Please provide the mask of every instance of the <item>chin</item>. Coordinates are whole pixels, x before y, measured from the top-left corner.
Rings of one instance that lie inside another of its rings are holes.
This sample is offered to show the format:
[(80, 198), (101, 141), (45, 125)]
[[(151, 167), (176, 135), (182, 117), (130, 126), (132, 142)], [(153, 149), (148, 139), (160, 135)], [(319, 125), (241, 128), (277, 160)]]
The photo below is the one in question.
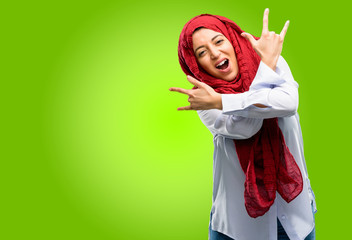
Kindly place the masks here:
[(234, 80), (236, 77), (238, 73), (236, 72), (237, 73), (232, 73), (227, 76), (223, 78), (223, 80), (228, 81), (229, 81), (229, 82)]

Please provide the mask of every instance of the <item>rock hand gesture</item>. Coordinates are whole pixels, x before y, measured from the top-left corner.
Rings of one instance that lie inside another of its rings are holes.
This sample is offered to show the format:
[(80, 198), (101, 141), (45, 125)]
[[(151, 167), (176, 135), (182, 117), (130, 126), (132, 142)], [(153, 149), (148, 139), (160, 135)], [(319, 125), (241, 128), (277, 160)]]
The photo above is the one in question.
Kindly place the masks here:
[(264, 12), (262, 33), (260, 39), (256, 40), (251, 34), (244, 32), (240, 35), (247, 39), (251, 44), (253, 48), (257, 53), (260, 57), (263, 62), (275, 71), (276, 64), (281, 53), (284, 40), (289, 25), (289, 21), (286, 22), (280, 34), (276, 34), (274, 31), (269, 31), (268, 27), (268, 23), (269, 9), (267, 8)]

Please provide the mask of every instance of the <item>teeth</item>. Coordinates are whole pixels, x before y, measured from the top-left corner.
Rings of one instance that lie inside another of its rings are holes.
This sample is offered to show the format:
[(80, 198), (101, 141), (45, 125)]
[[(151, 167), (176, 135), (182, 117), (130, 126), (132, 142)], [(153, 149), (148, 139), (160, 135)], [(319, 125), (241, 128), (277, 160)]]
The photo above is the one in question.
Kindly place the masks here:
[(219, 67), (223, 65), (226, 61), (226, 59), (224, 60), (217, 65), (216, 67)]

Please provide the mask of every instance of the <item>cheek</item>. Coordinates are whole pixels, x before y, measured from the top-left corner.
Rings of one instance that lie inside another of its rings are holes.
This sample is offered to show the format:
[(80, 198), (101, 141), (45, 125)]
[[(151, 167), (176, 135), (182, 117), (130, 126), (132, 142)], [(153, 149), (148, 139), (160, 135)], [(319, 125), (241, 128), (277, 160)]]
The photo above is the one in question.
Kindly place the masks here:
[(232, 45), (228, 40), (225, 44), (224, 42), (223, 48), (223, 52), (224, 51), (227, 53), (232, 55), (232, 53), (233, 55), (235, 51), (233, 46)]
[(199, 64), (203, 69), (208, 70), (209, 70), (211, 66), (210, 65), (210, 61), (208, 59), (204, 58), (203, 58), (199, 60), (198, 59)]
[(231, 54), (234, 58), (236, 60), (237, 62), (237, 60), (234, 48), (233, 48), (231, 44)]

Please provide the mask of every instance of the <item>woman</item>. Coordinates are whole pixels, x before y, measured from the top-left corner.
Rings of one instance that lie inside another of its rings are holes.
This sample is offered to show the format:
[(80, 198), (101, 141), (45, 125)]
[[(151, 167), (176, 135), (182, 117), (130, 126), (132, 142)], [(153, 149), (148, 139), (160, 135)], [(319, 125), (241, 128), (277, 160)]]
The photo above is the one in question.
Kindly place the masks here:
[(235, 23), (224, 17), (206, 14), (194, 17), (185, 25), (181, 33), (179, 43), (179, 59), (182, 69), (186, 74), (188, 80), (196, 87), (191, 90), (179, 88), (170, 88), (170, 90), (189, 95), (190, 106), (178, 108), (180, 110), (197, 110), (202, 121), (212, 133), (214, 138), (213, 200), (209, 230), (209, 239), (261, 240), (270, 239), (315, 239), (314, 229), (315, 225), (313, 214), (316, 210), (314, 196), (310, 186), (303, 153), (303, 141), (297, 112), (298, 102), (298, 85), (294, 80), (286, 61), (280, 56), (283, 42), (289, 24), (287, 21), (280, 35), (268, 31), (268, 8), (264, 12), (262, 36), (256, 39), (251, 35), (242, 31)]

